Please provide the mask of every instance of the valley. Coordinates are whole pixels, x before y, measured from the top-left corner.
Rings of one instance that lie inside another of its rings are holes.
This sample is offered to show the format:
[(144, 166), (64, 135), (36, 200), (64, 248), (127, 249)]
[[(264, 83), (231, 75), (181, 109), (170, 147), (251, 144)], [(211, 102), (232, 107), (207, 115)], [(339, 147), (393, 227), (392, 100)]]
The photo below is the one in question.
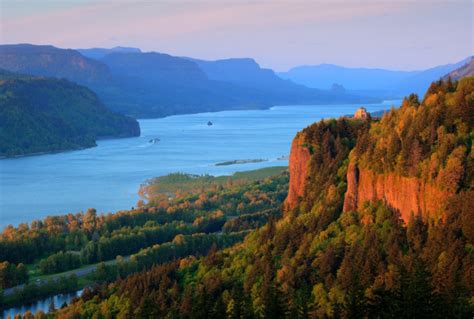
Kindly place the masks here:
[(474, 0), (445, 1), (257, 0), (132, 1), (84, 0), (0, 0), (0, 319), (447, 319), (474, 319)]
[[(165, 316), (173, 312), (186, 317), (217, 317), (231, 313), (246, 313), (248, 317), (281, 317), (283, 313), (292, 312), (308, 316), (354, 317), (396, 313), (401, 317), (416, 317), (426, 314), (441, 318), (454, 313), (463, 318), (470, 314), (471, 273), (472, 219), (472, 135), (473, 115), (472, 101), (468, 99), (474, 89), (474, 77), (467, 77), (458, 82), (434, 82), (421, 102), (415, 94), (405, 98), (398, 109), (393, 108), (380, 117), (359, 116), (365, 112), (359, 109), (354, 117), (325, 117), (299, 131), (293, 139), (289, 159), (289, 168), (269, 168), (223, 177), (204, 175), (173, 174), (148, 180), (139, 191), (143, 199), (132, 209), (104, 215), (91, 208), (84, 213), (48, 217), (17, 228), (7, 227), (0, 242), (1, 271), (15, 274), (1, 277), (5, 289), (18, 284), (19, 292), (4, 294), (3, 307), (20, 305), (55, 294), (73, 292), (83, 289), (79, 298), (70, 299), (71, 304), (51, 313), (56, 317), (103, 315), (114, 312), (126, 317)], [(30, 275), (50, 280), (23, 285)], [(156, 296), (151, 307), (143, 306), (149, 295)], [(419, 193), (410, 191), (409, 183), (418, 183)], [(349, 114), (348, 106), (343, 106), (338, 114)], [(434, 123), (438, 125), (437, 133), (429, 134)], [(201, 118), (201, 127), (209, 128)]]
[[(51, 215), (80, 212), (94, 206), (101, 214), (134, 207), (139, 199), (137, 192), (141, 184), (150, 178), (177, 172), (195, 174), (228, 175), (238, 171), (245, 171), (265, 167), (287, 165), (288, 159), (281, 156), (289, 154), (291, 138), (299, 130), (317, 120), (353, 113), (360, 105), (356, 104), (320, 106), (279, 106), (264, 110), (231, 111), (174, 116), (158, 119), (140, 120), (141, 137), (104, 140), (97, 140), (97, 147), (71, 152), (1, 160), (2, 187), (0, 205), (0, 226), (16, 225)], [(263, 162), (218, 166), (214, 164), (231, 160), (264, 158), (269, 160)], [(399, 104), (399, 101), (387, 101), (383, 103), (366, 105), (369, 111), (378, 111)], [(148, 140), (159, 137), (161, 142), (154, 144)], [(213, 122), (213, 126), (206, 125), (209, 120)], [(29, 201), (22, 200), (27, 196)]]

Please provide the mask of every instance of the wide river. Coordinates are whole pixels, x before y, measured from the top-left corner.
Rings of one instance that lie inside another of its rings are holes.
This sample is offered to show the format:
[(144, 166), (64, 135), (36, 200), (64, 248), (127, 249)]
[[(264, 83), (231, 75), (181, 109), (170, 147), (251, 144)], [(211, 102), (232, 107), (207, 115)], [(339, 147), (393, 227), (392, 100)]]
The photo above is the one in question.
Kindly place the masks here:
[[(277, 159), (288, 155), (291, 142), (296, 132), (310, 124), (323, 118), (337, 117), (352, 113), (361, 105), (357, 104), (340, 105), (294, 106), (279, 106), (264, 110), (229, 111), (173, 116), (157, 119), (140, 120), (141, 137), (98, 141), (98, 147), (78, 151), (0, 160), (0, 229), (9, 224), (15, 225), (52, 215), (80, 212), (94, 206), (99, 212), (112, 212), (134, 206), (139, 198), (137, 192), (141, 183), (149, 178), (175, 172), (219, 175), (271, 166), (288, 165), (287, 160)], [(401, 101), (386, 101), (378, 104), (365, 105), (369, 112), (387, 109), (393, 105), (398, 106)], [(240, 159), (265, 159), (265, 162), (220, 166), (214, 164), (221, 162)], [(160, 138), (159, 143), (149, 143), (154, 138)], [(214, 123), (210, 127), (208, 121)]]

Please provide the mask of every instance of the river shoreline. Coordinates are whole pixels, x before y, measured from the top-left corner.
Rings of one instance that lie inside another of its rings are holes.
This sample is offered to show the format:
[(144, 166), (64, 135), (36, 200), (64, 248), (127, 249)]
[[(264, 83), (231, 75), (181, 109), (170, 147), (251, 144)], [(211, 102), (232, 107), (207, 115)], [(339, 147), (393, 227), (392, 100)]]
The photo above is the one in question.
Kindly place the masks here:
[(115, 137), (111, 136), (105, 136), (103, 137), (97, 137), (94, 145), (87, 147), (79, 147), (61, 150), (55, 150), (38, 152), (25, 154), (19, 154), (11, 156), (0, 156), (0, 160), (17, 159), (28, 157), (47, 155), (58, 154), (79, 151), (94, 148), (98, 146), (97, 141), (116, 140), (122, 139), (135, 138), (140, 137), (138, 136), (119, 136)]
[[(164, 118), (140, 120), (141, 137), (99, 140), (96, 147), (72, 151), (52, 152), (43, 156), (25, 156), (1, 160), (2, 196), (0, 203), (0, 228), (41, 219), (48, 216), (79, 212), (94, 206), (101, 214), (134, 207), (139, 199), (137, 191), (142, 183), (149, 178), (179, 172), (193, 174), (228, 175), (238, 171), (245, 171), (277, 165), (285, 165), (281, 154), (287, 154), (294, 134), (305, 127), (323, 118), (334, 118), (355, 111), (361, 104), (344, 104), (346, 105), (276, 106), (264, 110), (226, 111), (169, 116)], [(214, 165), (233, 159), (270, 159), (264, 162), (235, 164), (220, 166)], [(398, 105), (398, 101), (387, 101), (381, 104), (365, 105), (369, 112), (389, 108), (393, 105)], [(149, 139), (160, 137), (160, 144), (150, 144)], [(212, 121), (214, 125), (208, 126), (207, 121)]]
[[(241, 111), (264, 110), (270, 110), (273, 108), (280, 106), (286, 106), (284, 105), (273, 105), (271, 106), (253, 107), (233, 108), (215, 111), (190, 113), (176, 114), (167, 115), (162, 117), (153, 117), (147, 118), (147, 117), (136, 119), (137, 121), (144, 120), (157, 119), (161, 119), (176, 116), (190, 115), (199, 114), (211, 114), (223, 112)], [(97, 143), (96, 145), (88, 147), (80, 147), (68, 149), (51, 151), (45, 151), (26, 154), (21, 154), (9, 156), (0, 155), (0, 160), (7, 159), (13, 159), (33, 156), (37, 156), (54, 154), (70, 152), (77, 151), (97, 147)], [(107, 140), (111, 140), (131, 138), (140, 137), (138, 136), (108, 136), (96, 137), (95, 142), (100, 141)], [(337, 105), (341, 104), (336, 102), (332, 103), (326, 103), (322, 104), (299, 104), (295, 106), (308, 106), (331, 105)], [(385, 101), (379, 98), (379, 103), (384, 102)], [(368, 103), (359, 102), (360, 105)], [(372, 102), (368, 104), (378, 104)]]
[(70, 293), (58, 294), (52, 296), (46, 297), (28, 304), (23, 305), (0, 310), (1, 318), (6, 319), (9, 315), (12, 319), (13, 317), (18, 314), (24, 315), (27, 311), (31, 311), (34, 315), (38, 311), (42, 311), (45, 313), (49, 313), (49, 308), (52, 300), (56, 309), (59, 309), (64, 303), (69, 304), (73, 301), (73, 299), (81, 296), (83, 292), (84, 288), (81, 288)]

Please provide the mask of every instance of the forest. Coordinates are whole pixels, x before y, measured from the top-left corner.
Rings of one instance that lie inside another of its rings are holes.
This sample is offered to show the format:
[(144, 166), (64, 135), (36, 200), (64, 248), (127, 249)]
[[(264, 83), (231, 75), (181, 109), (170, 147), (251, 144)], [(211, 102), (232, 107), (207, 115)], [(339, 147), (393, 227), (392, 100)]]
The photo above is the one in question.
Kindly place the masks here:
[[(287, 194), (288, 176), (285, 166), (240, 173), (227, 177), (207, 177), (197, 178), (196, 183), (186, 182), (187, 191), (181, 190), (163, 197), (162, 193), (149, 190), (146, 196), (146, 205), (142, 199), (135, 209), (104, 215), (99, 214), (92, 208), (83, 213), (49, 217), (16, 227), (7, 226), (0, 237), (0, 291), (27, 282), (24, 288), (0, 301), (0, 306), (5, 307), (30, 301), (60, 292), (77, 290), (81, 286), (106, 281), (113, 281), (135, 272), (150, 268), (155, 264), (167, 262), (190, 255), (205, 255), (210, 249), (227, 247), (243, 239), (249, 230), (263, 226), (271, 217), (280, 215), (280, 210), (272, 208), (281, 206)], [(85, 266), (92, 266), (96, 269), (84, 278), (75, 278), (75, 270)], [(171, 183), (167, 182), (159, 189), (169, 189)], [(64, 281), (65, 285), (55, 285), (54, 280)], [(160, 178), (166, 181), (174, 178), (171, 176)], [(205, 186), (199, 181), (203, 178), (207, 181)], [(37, 279), (43, 282), (38, 285)]]
[(0, 69), (0, 157), (7, 157), (49, 152), (78, 149), (96, 146), (96, 139), (106, 137), (123, 137), (138, 136), (140, 132), (139, 124), (136, 120), (113, 112), (106, 108), (94, 93), (85, 87), (73, 83), (63, 79), (57, 79), (17, 74), (6, 71)]
[[(433, 84), (421, 102), (417, 96), (408, 97), (399, 109), (390, 111), (379, 120), (364, 122), (348, 119), (322, 121), (305, 129), (306, 146), (312, 151), (305, 195), (298, 206), (270, 219), (264, 226), (250, 232), (242, 242), (225, 249), (211, 249), (207, 256), (182, 258), (155, 266), (150, 269), (88, 291), (71, 305), (50, 316), (58, 318), (295, 318), (471, 318), (473, 314), (474, 270), (474, 192), (472, 188), (473, 166), (473, 147), (474, 77), (455, 82), (438, 82)], [(443, 177), (454, 190), (440, 218), (415, 216), (405, 223), (398, 212), (382, 201), (368, 202), (356, 211), (342, 211), (348, 163), (351, 156), (358, 156), (362, 164), (374, 170), (393, 171), (425, 179)], [(400, 154), (411, 150), (412, 155)]]
[[(303, 129), (304, 142), (301, 146), (310, 153), (304, 193), (295, 207), (284, 205), (290, 176), (284, 172), (264, 180), (244, 182), (210, 182), (205, 178), (178, 175), (168, 176), (160, 187), (159, 180), (151, 180), (142, 188), (144, 199), (135, 210), (99, 216), (93, 209), (84, 214), (53, 217), (16, 228), (10, 227), (5, 230), (0, 244), (1, 260), (9, 262), (11, 270), (21, 273), (22, 265), (40, 260), (46, 269), (60, 260), (70, 264), (102, 261), (116, 254), (116, 263), (99, 263), (92, 277), (95, 284), (87, 287), (81, 297), (68, 306), (50, 313), (25, 314), (26, 318), (339, 318), (472, 318), (474, 311), (474, 192), (473, 188), (474, 76), (457, 81), (434, 82), (422, 100), (416, 95), (407, 96), (400, 107), (384, 114), (381, 119), (358, 120), (347, 117), (321, 121)], [(392, 173), (441, 187), (451, 194), (439, 215), (412, 215), (407, 221), (385, 200), (368, 201), (354, 210), (343, 210), (350, 161), (356, 161), (360, 167), (382, 174)], [(131, 241), (139, 251), (123, 258)], [(42, 255), (34, 255), (35, 244), (45, 248)], [(187, 183), (182, 192), (176, 186), (177, 180)], [(190, 187), (190, 180), (196, 180), (196, 187)]]

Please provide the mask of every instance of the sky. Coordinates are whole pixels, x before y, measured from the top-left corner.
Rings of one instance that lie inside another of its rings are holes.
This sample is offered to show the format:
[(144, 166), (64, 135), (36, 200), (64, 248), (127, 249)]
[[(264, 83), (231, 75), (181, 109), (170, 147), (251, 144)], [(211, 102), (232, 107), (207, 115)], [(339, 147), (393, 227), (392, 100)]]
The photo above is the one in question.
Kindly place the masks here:
[(223, 0), (191, 1), (173, 0), (107, 0), (101, 1), (79, 0), (0, 0), (0, 43), (5, 44), (21, 43), (48, 44), (63, 48), (78, 48), (127, 46), (138, 47), (145, 51), (154, 51), (177, 55), (211, 60), (235, 57), (253, 57), (261, 66), (283, 71), (298, 65), (309, 65), (327, 63), (353, 67), (385, 68), (397, 70), (415, 70), (458, 61), (474, 54), (474, 0), (417, 1), (397, 0), (355, 0), (335, 1), (311, 0), (304, 1), (294, 0), (253, 1)]

